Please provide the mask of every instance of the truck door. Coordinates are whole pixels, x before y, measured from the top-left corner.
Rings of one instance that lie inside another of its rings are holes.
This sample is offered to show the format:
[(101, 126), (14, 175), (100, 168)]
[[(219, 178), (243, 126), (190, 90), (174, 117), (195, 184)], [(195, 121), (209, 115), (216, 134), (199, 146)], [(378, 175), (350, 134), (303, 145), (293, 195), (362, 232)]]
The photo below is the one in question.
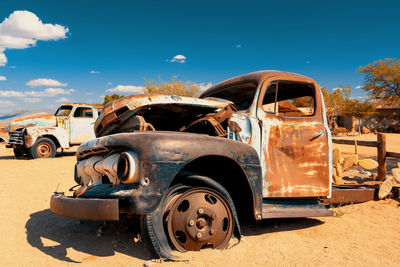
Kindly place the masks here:
[(88, 140), (95, 138), (94, 129), (95, 118), (93, 108), (89, 107), (77, 107), (70, 118), (70, 125), (69, 129), (70, 133), (70, 144), (80, 144)]
[(263, 190), (263, 197), (313, 197), (328, 196), (330, 192), (329, 149), (328, 130), (324, 122), (321, 95), (316, 84), (304, 81), (282, 80), (270, 80), (265, 83), (260, 92), (257, 114), (262, 130), (261, 137), (261, 159), (264, 165)]

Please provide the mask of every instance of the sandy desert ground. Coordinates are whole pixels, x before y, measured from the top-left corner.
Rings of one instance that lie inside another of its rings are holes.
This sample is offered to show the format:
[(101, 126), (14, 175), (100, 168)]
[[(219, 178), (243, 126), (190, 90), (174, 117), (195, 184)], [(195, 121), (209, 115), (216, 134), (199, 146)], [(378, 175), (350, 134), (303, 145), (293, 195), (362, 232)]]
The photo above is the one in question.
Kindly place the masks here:
[[(79, 264), (83, 266), (143, 266), (151, 257), (143, 243), (137, 240), (139, 229), (135, 223), (125, 222), (106, 224), (99, 222), (91, 222), (57, 216), (49, 212), (49, 198), (53, 191), (67, 191), (73, 184), (73, 170), (75, 159), (73, 152), (68, 152), (66, 156), (40, 160), (15, 159), (12, 154), (12, 150), (0, 146), (0, 174), (2, 186), (0, 188), (0, 252), (0, 266), (67, 266)], [(353, 205), (342, 206), (334, 209), (337, 216), (326, 218), (271, 220), (243, 224), (244, 241), (234, 247), (234, 239), (231, 248), (223, 251), (205, 250), (201, 252), (181, 254), (188, 262), (157, 263), (153, 266), (293, 266), (334, 266), (338, 265), (355, 266), (400, 266), (400, 243), (399, 202), (395, 200), (382, 200)], [(389, 151), (400, 151), (400, 135), (393, 134), (388, 136)], [(360, 148), (359, 152), (364, 156), (372, 157), (376, 155), (376, 148)], [(354, 149), (350, 146), (341, 146), (344, 152), (351, 153)], [(360, 137), (365, 140), (374, 140), (375, 136)], [(393, 167), (396, 161), (392, 159), (388, 167)]]

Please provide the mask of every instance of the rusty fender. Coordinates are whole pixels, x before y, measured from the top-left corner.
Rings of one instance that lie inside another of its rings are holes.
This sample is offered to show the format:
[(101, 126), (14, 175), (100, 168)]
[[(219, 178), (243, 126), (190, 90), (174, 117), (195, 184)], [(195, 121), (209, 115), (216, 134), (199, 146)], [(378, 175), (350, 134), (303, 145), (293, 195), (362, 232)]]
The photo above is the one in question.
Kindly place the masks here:
[[(259, 158), (255, 149), (248, 145), (243, 143), (222, 138), (199, 134), (172, 132), (139, 132), (135, 133), (123, 133), (102, 137), (88, 141), (80, 146), (77, 152), (77, 159), (81, 160), (87, 157), (95, 154), (99, 151), (126, 150), (130, 150), (135, 151), (139, 158), (140, 162), (140, 172), (139, 177), (144, 178), (149, 178), (150, 182), (148, 186), (140, 186), (135, 190), (131, 190), (131, 195), (129, 209), (124, 211), (129, 213), (142, 214), (150, 213), (155, 210), (172, 181), (184, 166), (196, 159), (209, 156), (218, 156), (228, 158), (240, 166), (246, 176), (248, 183), (253, 195), (254, 213), (260, 214), (262, 210), (262, 183), (261, 168)], [(126, 197), (126, 190), (123, 189), (121, 197)], [(115, 197), (119, 194), (115, 191), (111, 197)]]
[(68, 134), (64, 128), (48, 126), (36, 126), (34, 127), (27, 127), (25, 130), (25, 147), (28, 148), (32, 147), (38, 138), (44, 136), (53, 136), (57, 139), (60, 144), (61, 148), (68, 148), (69, 146)]

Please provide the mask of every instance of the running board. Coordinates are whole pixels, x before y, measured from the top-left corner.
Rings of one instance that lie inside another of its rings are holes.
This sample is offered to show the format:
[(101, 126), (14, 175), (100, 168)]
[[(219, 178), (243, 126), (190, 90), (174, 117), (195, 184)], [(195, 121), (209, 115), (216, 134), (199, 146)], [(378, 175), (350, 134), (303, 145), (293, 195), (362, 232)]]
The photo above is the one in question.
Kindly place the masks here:
[(366, 202), (374, 199), (374, 195), (377, 187), (378, 189), (380, 185), (366, 185), (362, 187), (357, 184), (355, 185), (334, 185), (332, 188), (332, 193), (331, 198), (322, 200), (323, 204), (327, 205), (332, 204), (336, 204), (357, 203)]
[(279, 218), (292, 218), (315, 217), (320, 217), (333, 216), (333, 211), (327, 208), (323, 205), (318, 204), (318, 200), (264, 200), (262, 207), (262, 219)]

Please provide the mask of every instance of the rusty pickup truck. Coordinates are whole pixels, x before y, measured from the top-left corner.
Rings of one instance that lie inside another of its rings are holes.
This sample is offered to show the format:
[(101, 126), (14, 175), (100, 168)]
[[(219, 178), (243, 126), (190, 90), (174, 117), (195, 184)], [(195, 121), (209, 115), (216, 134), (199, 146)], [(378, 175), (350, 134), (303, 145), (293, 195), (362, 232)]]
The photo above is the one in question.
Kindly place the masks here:
[(233, 78), (218, 84), (204, 91), (199, 98), (159, 95), (132, 95), (107, 104), (95, 124), (96, 139), (85, 142), (78, 149), (75, 170), (75, 182), (79, 185), (71, 197), (57, 192), (51, 197), (50, 208), (53, 213), (65, 216), (90, 220), (117, 221), (123, 215), (140, 219), (143, 236), (156, 256), (171, 259), (178, 256), (176, 252), (194, 251), (206, 248), (225, 249), (233, 235), (240, 241), (241, 233), (239, 221), (244, 217), (259, 220), (272, 218), (332, 216), (332, 211), (320, 204), (322, 200), (330, 198), (332, 189), (331, 181), (332, 173), (331, 135), (327, 123), (322, 95), (318, 84), (313, 80), (301, 75), (278, 71), (260, 71)]
[(6, 147), (14, 149), (14, 153), (16, 157), (20, 157), (26, 154), (33, 158), (46, 158), (55, 156), (57, 148), (65, 149), (75, 145), (79, 145), (88, 140), (93, 139), (95, 135), (93, 127), (98, 115), (101, 111), (101, 107), (89, 104), (75, 103), (64, 104), (59, 107), (54, 115), (47, 113), (41, 113), (19, 117), (10, 122), (9, 127), (9, 140)]

